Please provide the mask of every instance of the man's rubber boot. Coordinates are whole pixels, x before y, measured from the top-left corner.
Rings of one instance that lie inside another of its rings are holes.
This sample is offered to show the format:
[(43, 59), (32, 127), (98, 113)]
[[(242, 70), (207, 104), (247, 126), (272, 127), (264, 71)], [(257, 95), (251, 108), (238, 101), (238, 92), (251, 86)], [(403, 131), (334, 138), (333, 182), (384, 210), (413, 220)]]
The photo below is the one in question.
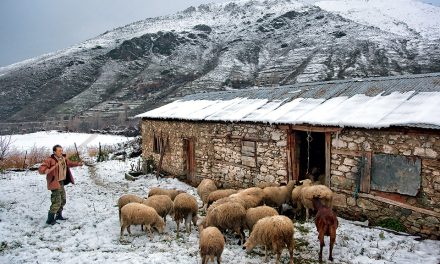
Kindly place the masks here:
[(50, 212), (48, 212), (48, 218), (46, 222), (46, 224), (53, 225), (57, 223), (55, 219), (55, 214)]
[(62, 215), (62, 211), (59, 211), (56, 215), (55, 220), (62, 220), (63, 221), (68, 219), (69, 218), (64, 218)]

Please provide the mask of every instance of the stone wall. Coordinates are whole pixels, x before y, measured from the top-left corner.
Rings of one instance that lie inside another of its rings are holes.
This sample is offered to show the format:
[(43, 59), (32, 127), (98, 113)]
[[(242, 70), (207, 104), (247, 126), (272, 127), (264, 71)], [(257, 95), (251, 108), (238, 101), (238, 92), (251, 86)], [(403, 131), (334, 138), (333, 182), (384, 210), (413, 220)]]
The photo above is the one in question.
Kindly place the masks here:
[[(332, 135), (331, 176), (331, 189), (339, 190), (335, 200), (335, 204), (339, 212), (347, 217), (360, 219), (367, 218), (374, 224), (385, 218), (395, 218), (405, 225), (408, 232), (440, 239), (440, 135), (433, 134), (415, 133), (405, 134), (397, 132), (380, 130), (364, 130), (344, 129), (341, 133)], [(369, 194), (360, 192), (358, 198), (354, 198), (356, 194), (356, 179), (360, 165), (361, 157), (348, 154), (351, 152), (379, 154), (390, 154), (421, 158), (421, 187), (416, 197), (395, 193), (383, 192), (371, 189)], [(411, 210), (414, 207), (433, 212), (434, 215)], [(384, 200), (396, 201), (398, 205), (385, 202)], [(398, 206), (403, 204), (409, 206)]]
[(239, 123), (174, 122), (172, 121), (146, 120), (142, 122), (143, 148), (143, 154), (146, 159), (151, 154), (157, 163), (159, 159), (159, 154), (153, 152), (153, 135), (160, 135), (164, 138), (169, 138), (169, 147), (164, 155), (163, 170), (171, 174), (179, 176), (185, 176), (186, 161), (184, 147), (183, 138), (193, 138), (195, 143), (196, 175), (196, 183), (203, 178), (210, 178), (215, 180), (219, 186), (228, 187), (243, 187), (252, 186), (261, 182), (287, 182), (287, 156), (286, 152), (287, 138), (286, 132), (270, 125)]

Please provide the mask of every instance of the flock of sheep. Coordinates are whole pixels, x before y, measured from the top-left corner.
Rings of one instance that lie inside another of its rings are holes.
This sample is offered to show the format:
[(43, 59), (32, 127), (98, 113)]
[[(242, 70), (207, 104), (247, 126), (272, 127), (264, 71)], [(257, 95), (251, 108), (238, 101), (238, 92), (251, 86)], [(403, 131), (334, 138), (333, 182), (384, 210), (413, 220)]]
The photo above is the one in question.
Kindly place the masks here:
[[(166, 215), (171, 215), (178, 226), (176, 232), (179, 237), (180, 222), (184, 223), (187, 232), (191, 232), (191, 223), (199, 228), (199, 247), (202, 260), (204, 264), (211, 260), (217, 259), (217, 263), (221, 263), (221, 256), (226, 242), (223, 233), (227, 230), (234, 232), (240, 237), (239, 243), (249, 252), (258, 245), (265, 246), (265, 260), (267, 260), (267, 250), (269, 249), (276, 253), (276, 263), (279, 263), (283, 248), (287, 248), (290, 256), (290, 263), (293, 263), (294, 237), (294, 225), (292, 220), (286, 216), (280, 215), (283, 203), (295, 206), (295, 212), (305, 207), (306, 213), (306, 219), (309, 219), (309, 209), (317, 211), (315, 222), (320, 243), (319, 261), (322, 261), (322, 251), (324, 244), (324, 236), (330, 236), (330, 243), (329, 260), (333, 260), (332, 251), (335, 240), (338, 223), (336, 216), (332, 209), (333, 193), (327, 186), (319, 184), (314, 184), (308, 179), (301, 181), (302, 185), (295, 186), (295, 182), (291, 181), (285, 186), (267, 183), (258, 186), (240, 190), (228, 189), (218, 189), (214, 181), (204, 178), (197, 188), (197, 192), (203, 203), (203, 210), (207, 215), (198, 219), (199, 208), (195, 197), (183, 191), (158, 188), (152, 188), (145, 199), (132, 194), (125, 194), (118, 199), (119, 216), (121, 228), (120, 235), (122, 240), (125, 229), (131, 234), (130, 225), (141, 225), (152, 239), (153, 235), (152, 227), (160, 233), (165, 229)], [(249, 236), (246, 241), (244, 230), (249, 230)]]

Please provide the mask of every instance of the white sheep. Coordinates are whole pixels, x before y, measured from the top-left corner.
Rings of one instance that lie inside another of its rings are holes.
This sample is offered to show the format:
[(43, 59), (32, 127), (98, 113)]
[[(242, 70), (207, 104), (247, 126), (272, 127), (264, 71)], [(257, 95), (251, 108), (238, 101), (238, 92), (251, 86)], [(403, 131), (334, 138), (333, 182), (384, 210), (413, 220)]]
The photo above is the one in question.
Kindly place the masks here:
[(118, 205), (119, 219), (121, 222), (121, 211), (122, 207), (129, 203), (135, 202), (136, 203), (143, 203), (144, 199), (140, 197), (133, 194), (123, 194), (118, 200)]
[(214, 181), (210, 179), (203, 179), (197, 188), (197, 192), (200, 197), (202, 201), (202, 206), (205, 211), (208, 204), (208, 197), (210, 193), (217, 190), (217, 186), (216, 186)]
[(131, 236), (130, 226), (139, 224), (145, 226), (146, 232), (150, 234), (150, 239), (153, 239), (153, 233), (150, 227), (154, 227), (159, 233), (162, 233), (165, 227), (165, 224), (162, 218), (159, 216), (154, 208), (138, 203), (130, 203), (121, 208), (121, 225), (120, 236), (122, 240), (124, 229), (125, 231), (125, 227)]
[(186, 229), (187, 232), (191, 232), (191, 220), (196, 227), (197, 222), (198, 205), (195, 197), (189, 194), (185, 193), (180, 193), (182, 194), (177, 195), (174, 201), (174, 219), (176, 222), (177, 228), (177, 232), (176, 236), (179, 237), (179, 228), (180, 222), (184, 220)]
[(167, 195), (174, 201), (175, 198), (178, 194), (183, 193), (185, 192), (181, 190), (169, 189), (165, 189), (157, 187), (152, 187), (154, 188), (151, 188), (148, 194), (148, 198), (149, 197), (156, 195)]
[(199, 227), (200, 236), (199, 241), (200, 254), (202, 259), (202, 264), (206, 264), (210, 259), (213, 263), (215, 258), (217, 258), (217, 263), (220, 264), (221, 262), (221, 256), (224, 249), (225, 239), (223, 235), (218, 228), (214, 227), (210, 227), (204, 228), (201, 224)]
[(247, 209), (246, 214), (246, 226), (251, 232), (253, 228), (253, 227), (256, 223), (259, 220), (265, 217), (270, 216), (278, 215), (278, 211), (273, 208), (268, 206), (257, 206), (259, 207), (251, 208)]
[(264, 195), (264, 200), (265, 204), (270, 206), (275, 207), (279, 210), (277, 211), (281, 213), (282, 205), (286, 203), (290, 203), (291, 199), (291, 194), (293, 189), (295, 185), (295, 181), (290, 181), (287, 185), (283, 186), (275, 187), (267, 187), (263, 189)]
[(263, 189), (256, 187), (252, 187), (250, 188), (244, 189), (239, 191), (238, 193), (230, 195), (229, 197), (234, 199), (237, 198), (243, 200), (244, 202), (245, 209), (256, 207), (263, 204), (264, 198), (264, 194)]
[(144, 204), (151, 207), (155, 209), (156, 211), (164, 220), (166, 223), (166, 217), (167, 215), (172, 213), (173, 209), (173, 202), (169, 196), (167, 195), (155, 195), (150, 197), (143, 201), (143, 205)]
[(312, 185), (312, 184), (311, 180), (307, 179), (300, 181), (300, 185), (301, 183), (302, 185), (295, 186), (291, 194), (291, 202), (293, 206), (296, 206), (295, 211), (296, 212), (297, 212), (302, 209), (301, 199), (300, 197), (301, 191), (304, 186), (308, 186)]
[(314, 208), (312, 200), (313, 200), (313, 197), (320, 197), (322, 204), (331, 209), (332, 209), (333, 203), (333, 193), (330, 188), (324, 185), (311, 185), (311, 181), (310, 180), (306, 180), (303, 182), (303, 186), (300, 193), (300, 199), (302, 206), (304, 206), (306, 210), (306, 220), (310, 219), (309, 218), (309, 210)]
[(257, 184), (256, 187), (263, 189), (267, 187), (279, 187), (280, 185), (279, 183), (273, 182), (261, 182)]
[(273, 252), (277, 254), (276, 263), (279, 263), (282, 251), (285, 247), (288, 249), (290, 257), (290, 261), (289, 263), (293, 264), (294, 234), (294, 227), (293, 223), (289, 218), (285, 216), (278, 215), (276, 216), (271, 216), (261, 219), (255, 224), (253, 229), (248, 239), (244, 245), (247, 252), (250, 252), (255, 246), (259, 245), (263, 245), (265, 248), (265, 260), (267, 263), (267, 248), (271, 248)]
[(220, 205), (219, 205), (212, 209), (208, 213), (201, 223), (201, 225), (205, 228), (209, 226), (214, 226), (218, 228), (223, 231), (228, 230), (226, 229), (236, 232), (240, 237), (240, 243), (243, 243), (245, 239), (244, 229), (246, 217), (246, 210), (241, 204), (237, 203), (225, 203)]
[(216, 190), (212, 192), (208, 195), (208, 199), (207, 205), (208, 207), (214, 202), (218, 200), (229, 196), (238, 192), (237, 190), (233, 189), (222, 189), (220, 190)]

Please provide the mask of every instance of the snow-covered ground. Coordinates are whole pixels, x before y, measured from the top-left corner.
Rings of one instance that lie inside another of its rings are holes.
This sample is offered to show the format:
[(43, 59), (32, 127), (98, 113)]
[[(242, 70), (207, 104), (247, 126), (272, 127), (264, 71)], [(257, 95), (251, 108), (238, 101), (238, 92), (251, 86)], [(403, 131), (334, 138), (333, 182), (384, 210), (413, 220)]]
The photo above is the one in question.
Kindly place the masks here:
[(19, 150), (29, 150), (35, 147), (39, 148), (44, 147), (51, 149), (54, 144), (59, 144), (64, 148), (74, 147), (75, 142), (79, 149), (89, 147), (97, 147), (101, 142), (101, 145), (112, 145), (130, 140), (133, 138), (128, 138), (124, 136), (119, 136), (99, 134), (77, 133), (69, 133), (54, 131), (42, 131), (28, 134), (16, 135), (11, 135), (11, 147), (15, 148)]
[[(176, 225), (168, 216), (165, 233), (161, 235), (156, 234), (151, 242), (138, 226), (132, 228), (133, 237), (125, 236), (125, 240), (119, 241), (120, 229), (116, 204), (118, 197), (126, 193), (132, 193), (142, 196), (146, 196), (150, 188), (156, 186), (181, 189), (196, 196), (196, 189), (175, 179), (165, 178), (157, 180), (152, 174), (133, 182), (124, 179), (124, 174), (137, 159), (123, 161), (113, 160), (97, 164), (96, 167), (77, 167), (72, 170), (77, 184), (67, 186), (67, 204), (63, 213), (70, 219), (49, 227), (45, 222), (50, 202), (50, 193), (46, 188), (45, 177), (35, 172), (8, 172), (0, 175), (0, 263), (180, 263), (201, 263), (198, 248), (198, 231), (193, 229), (189, 235), (184, 232), (177, 240), (175, 235)], [(429, 263), (436, 264), (440, 262), (440, 241), (427, 240), (417, 241), (414, 236), (398, 235), (377, 229), (358, 226), (353, 222), (340, 219), (334, 251), (335, 263)], [(295, 254), (295, 263), (316, 263), (319, 248), (316, 229), (312, 222), (302, 224), (296, 222), (295, 239), (297, 243)], [(237, 239), (231, 235), (227, 235), (227, 243), (222, 257), (224, 263), (263, 263), (264, 253), (260, 248), (248, 255), (237, 243)], [(284, 264), (289, 261), (285, 250), (282, 259)], [(327, 257), (329, 248), (325, 248), (323, 256)], [(275, 263), (272, 255), (269, 263)]]

